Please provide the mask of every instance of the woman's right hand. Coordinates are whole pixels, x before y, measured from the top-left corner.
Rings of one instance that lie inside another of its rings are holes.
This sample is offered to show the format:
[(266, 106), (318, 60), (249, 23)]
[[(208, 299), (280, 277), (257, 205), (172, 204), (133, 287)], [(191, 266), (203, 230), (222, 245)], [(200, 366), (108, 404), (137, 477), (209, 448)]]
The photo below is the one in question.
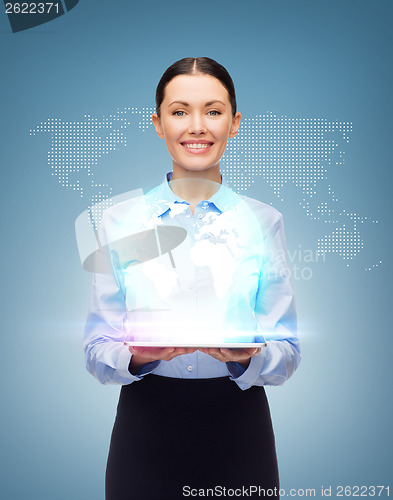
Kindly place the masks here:
[(153, 361), (160, 360), (169, 361), (175, 357), (181, 355), (195, 352), (198, 348), (168, 347), (151, 347), (129, 346), (129, 349), (132, 355), (129, 367), (130, 373), (134, 375), (146, 364)]

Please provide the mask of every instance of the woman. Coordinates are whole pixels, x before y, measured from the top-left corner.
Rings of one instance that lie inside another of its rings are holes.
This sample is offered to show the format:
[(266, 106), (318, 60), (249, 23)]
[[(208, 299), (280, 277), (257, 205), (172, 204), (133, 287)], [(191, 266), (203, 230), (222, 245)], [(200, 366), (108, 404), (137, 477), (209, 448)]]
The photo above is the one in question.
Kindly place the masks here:
[[(146, 195), (143, 206), (156, 223), (186, 229), (186, 238), (177, 248), (187, 248), (188, 262), (177, 249), (163, 257), (172, 263), (160, 279), (162, 269), (153, 258), (147, 268), (142, 258), (120, 263), (119, 250), (111, 252), (113, 273), (94, 275), (91, 305), (86, 327), (84, 346), (88, 370), (102, 382), (122, 385), (108, 459), (106, 478), (106, 500), (178, 499), (185, 496), (206, 495), (206, 488), (249, 488), (252, 484), (269, 491), (270, 496), (278, 498), (279, 480), (274, 438), (269, 409), (263, 386), (282, 384), (294, 373), (300, 361), (294, 298), (287, 270), (285, 240), (281, 214), (270, 206), (253, 199), (238, 196), (228, 189), (220, 173), (220, 161), (229, 140), (236, 135), (240, 122), (233, 83), (225, 68), (210, 58), (185, 58), (171, 65), (161, 78), (156, 91), (156, 111), (152, 118), (158, 136), (165, 140), (173, 167), (160, 187)], [(125, 203), (107, 210), (103, 218), (101, 237), (106, 242), (120, 241), (119, 225), (129, 233), (148, 235), (140, 223), (146, 214)], [(198, 346), (198, 339), (218, 339), (217, 332), (228, 331), (228, 326), (236, 331), (262, 331), (269, 341), (265, 347), (233, 349)], [(194, 338), (193, 347), (127, 347), (123, 341), (138, 338), (146, 329), (172, 338)], [(150, 288), (141, 282), (142, 270), (156, 284)], [(219, 234), (212, 229), (223, 226), (223, 221), (230, 222)], [(162, 305), (170, 304), (173, 314)], [(210, 268), (209, 258), (215, 259)]]

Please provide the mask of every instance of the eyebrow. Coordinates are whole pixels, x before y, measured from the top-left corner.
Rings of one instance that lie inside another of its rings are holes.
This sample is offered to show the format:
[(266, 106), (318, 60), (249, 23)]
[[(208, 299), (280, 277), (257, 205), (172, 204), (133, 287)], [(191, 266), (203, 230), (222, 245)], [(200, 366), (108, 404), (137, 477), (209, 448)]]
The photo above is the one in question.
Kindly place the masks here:
[[(217, 99), (215, 100), (213, 100), (206, 103), (205, 106), (209, 106), (215, 103), (220, 103), (224, 105), (225, 107), (225, 103)], [(177, 103), (177, 104), (181, 104), (185, 106), (185, 107), (189, 107), (189, 105), (187, 102), (181, 101), (174, 101), (168, 105), (170, 106)]]

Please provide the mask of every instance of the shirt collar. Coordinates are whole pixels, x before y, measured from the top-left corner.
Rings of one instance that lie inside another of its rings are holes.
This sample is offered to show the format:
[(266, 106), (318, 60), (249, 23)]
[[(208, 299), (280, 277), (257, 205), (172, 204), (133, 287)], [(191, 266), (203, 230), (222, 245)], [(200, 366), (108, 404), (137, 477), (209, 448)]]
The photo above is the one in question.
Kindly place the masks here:
[[(155, 200), (154, 203), (156, 215), (160, 217), (169, 210), (171, 210), (171, 204), (178, 203), (190, 204), (175, 194), (170, 187), (169, 182), (171, 180), (173, 172), (168, 172), (165, 176), (162, 184), (148, 193), (148, 195), (154, 193)], [(221, 185), (217, 192), (207, 200), (210, 204), (215, 206), (220, 212), (224, 212), (232, 208), (238, 204), (241, 198), (230, 189), (222, 175), (221, 176)]]

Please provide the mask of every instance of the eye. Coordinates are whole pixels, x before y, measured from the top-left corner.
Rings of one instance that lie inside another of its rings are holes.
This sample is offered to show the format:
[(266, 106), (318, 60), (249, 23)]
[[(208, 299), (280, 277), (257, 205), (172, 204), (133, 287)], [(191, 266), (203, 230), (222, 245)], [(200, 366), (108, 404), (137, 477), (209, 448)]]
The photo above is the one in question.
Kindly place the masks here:
[(182, 111), (178, 110), (180, 111), (176, 111), (172, 113), (172, 115), (179, 116), (184, 116), (184, 113), (186, 112)]
[[(211, 116), (217, 116), (222, 114), (218, 111), (216, 110), (212, 110), (208, 112), (210, 115)], [(212, 113), (214, 114), (211, 114)]]

